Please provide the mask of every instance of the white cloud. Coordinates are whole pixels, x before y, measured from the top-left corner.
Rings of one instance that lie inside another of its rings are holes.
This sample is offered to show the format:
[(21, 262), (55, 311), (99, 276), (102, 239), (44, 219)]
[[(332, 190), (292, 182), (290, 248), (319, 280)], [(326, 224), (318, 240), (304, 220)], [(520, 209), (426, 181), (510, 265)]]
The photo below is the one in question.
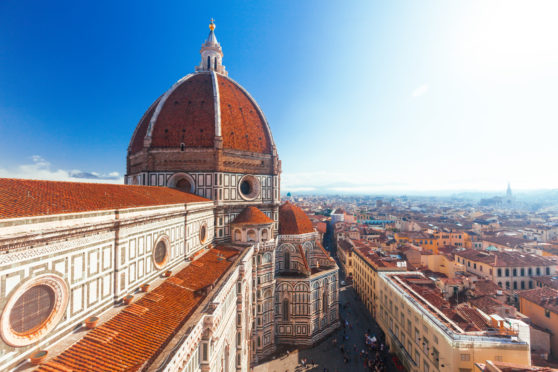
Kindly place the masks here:
[(60, 181), (87, 182), (96, 183), (106, 183), (123, 184), (123, 177), (117, 172), (112, 172), (107, 174), (103, 174), (96, 172), (86, 172), (79, 170), (73, 170), (53, 169), (52, 164), (39, 155), (32, 155), (30, 164), (22, 164), (11, 170), (0, 168), (0, 178), (10, 178), (33, 179)]
[(424, 84), (416, 88), (412, 93), (412, 97), (416, 98), (421, 96), (427, 93), (429, 89), (429, 85), (428, 84)]

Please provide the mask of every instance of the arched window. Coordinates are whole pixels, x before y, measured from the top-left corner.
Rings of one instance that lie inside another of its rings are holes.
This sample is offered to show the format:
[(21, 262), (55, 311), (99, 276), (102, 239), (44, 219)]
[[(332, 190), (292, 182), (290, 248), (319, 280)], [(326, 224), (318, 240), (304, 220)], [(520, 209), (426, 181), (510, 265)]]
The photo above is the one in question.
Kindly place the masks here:
[(217, 70), (217, 58), (215, 58), (214, 61), (214, 69)]
[(261, 240), (263, 241), (267, 241), (268, 239), (268, 233), (267, 229), (263, 229), (261, 235)]
[(235, 241), (241, 241), (241, 231), (237, 229), (236, 229), (234, 233)]
[(284, 299), (282, 305), (282, 317), (283, 321), (288, 321), (289, 319), (289, 303), (288, 299)]
[(327, 313), (328, 305), (328, 295), (327, 290), (328, 289), (324, 290), (322, 303), (323, 307), (322, 309), (324, 313)]
[(207, 65), (208, 71), (211, 67), (211, 63), (210, 56), (208, 56), (207, 59)]
[(247, 241), (250, 242), (255, 242), (256, 240), (256, 234), (254, 230), (249, 230), (247, 234)]
[(285, 270), (289, 270), (290, 268), (290, 253), (287, 251), (285, 251), (284, 254), (284, 264)]

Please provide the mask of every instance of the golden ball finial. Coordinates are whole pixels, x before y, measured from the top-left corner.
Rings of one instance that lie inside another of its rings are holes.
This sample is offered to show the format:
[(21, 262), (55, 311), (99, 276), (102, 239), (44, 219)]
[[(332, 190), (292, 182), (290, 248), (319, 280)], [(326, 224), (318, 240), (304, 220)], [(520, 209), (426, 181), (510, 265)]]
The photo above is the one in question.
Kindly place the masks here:
[(215, 26), (214, 19), (211, 19), (209, 26), (209, 28), (212, 32), (215, 28)]

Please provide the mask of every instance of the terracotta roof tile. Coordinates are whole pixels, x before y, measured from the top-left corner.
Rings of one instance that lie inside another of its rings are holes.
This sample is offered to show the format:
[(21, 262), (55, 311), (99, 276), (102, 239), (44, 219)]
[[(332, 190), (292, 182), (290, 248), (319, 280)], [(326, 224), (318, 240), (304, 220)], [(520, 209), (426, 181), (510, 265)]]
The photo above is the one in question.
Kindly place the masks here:
[(215, 115), (212, 79), (210, 74), (195, 74), (177, 87), (167, 98), (161, 109), (152, 133), (152, 147), (172, 147), (179, 148), (182, 142), (188, 148), (210, 148), (214, 147), (215, 127)]
[(221, 123), (223, 142), (223, 148), (228, 149), (234, 149), (260, 153), (271, 153), (271, 140), (268, 133), (264, 119), (261, 117), (258, 109), (252, 100), (232, 80), (218, 74), (221, 115)]
[(536, 304), (557, 314), (558, 314), (558, 290), (548, 287), (542, 287), (529, 290), (522, 291), (518, 293), (518, 296)]
[(303, 210), (287, 201), (279, 208), (279, 234), (284, 235), (296, 235), (314, 232), (312, 223)]
[(234, 219), (233, 224), (269, 224), (275, 222), (257, 208), (253, 206), (248, 206)]
[(494, 252), (482, 251), (470, 249), (460, 251), (456, 251), (455, 255), (469, 260), (484, 263), (494, 267), (509, 267), (532, 266), (552, 266), (556, 265), (555, 260), (548, 257), (544, 257), (529, 253), (525, 253), (512, 251), (508, 252), (502, 252), (496, 251)]
[(134, 132), (130, 144), (129, 151), (132, 153), (136, 153), (142, 150), (144, 143), (144, 139), (148, 129), (149, 123), (158, 104), (161, 97), (159, 97), (150, 107), (141, 119)]
[(17, 179), (6, 179), (0, 178), (0, 218), (11, 218), (81, 212), (161, 205), (177, 204), (209, 201), (204, 198), (166, 187), (84, 183)]
[[(231, 258), (239, 254), (237, 250), (224, 247), (217, 247), (209, 251), (198, 259), (203, 265), (189, 265), (149, 293), (153, 296), (146, 295), (97, 328), (88, 332), (88, 334), (61, 354), (39, 367), (37, 371), (91, 371), (95, 370), (110, 371), (135, 370), (149, 366), (180, 328), (188, 319), (205, 297), (198, 290), (215, 284), (232, 265)], [(170, 283), (174, 277), (188, 283), (191, 290)], [(154, 295), (161, 296), (161, 300), (156, 302), (151, 300)]]
[[(182, 142), (186, 148), (213, 148), (215, 144), (215, 105), (213, 81), (210, 73), (197, 73), (182, 81), (166, 99), (162, 105), (152, 129), (151, 147), (158, 148), (179, 148)], [(229, 149), (269, 154), (272, 150), (272, 140), (267, 125), (256, 103), (243, 90), (236, 82), (224, 76), (217, 75), (221, 116), (221, 131), (224, 149)], [(136, 127), (129, 149), (131, 155), (140, 151), (144, 148), (144, 142), (149, 124), (159, 103), (160, 97), (146, 112)]]

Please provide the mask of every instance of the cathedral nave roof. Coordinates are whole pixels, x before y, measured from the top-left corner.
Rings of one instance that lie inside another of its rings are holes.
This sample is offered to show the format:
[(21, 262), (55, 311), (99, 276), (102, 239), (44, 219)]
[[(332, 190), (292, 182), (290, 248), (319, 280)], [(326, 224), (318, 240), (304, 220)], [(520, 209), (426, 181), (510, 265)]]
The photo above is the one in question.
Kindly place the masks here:
[(171, 188), (151, 186), (139, 186), (51, 181), (20, 179), (12, 179), (0, 178), (0, 219), (83, 212), (163, 205), (195, 203), (209, 201), (208, 199)]

